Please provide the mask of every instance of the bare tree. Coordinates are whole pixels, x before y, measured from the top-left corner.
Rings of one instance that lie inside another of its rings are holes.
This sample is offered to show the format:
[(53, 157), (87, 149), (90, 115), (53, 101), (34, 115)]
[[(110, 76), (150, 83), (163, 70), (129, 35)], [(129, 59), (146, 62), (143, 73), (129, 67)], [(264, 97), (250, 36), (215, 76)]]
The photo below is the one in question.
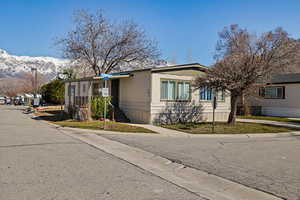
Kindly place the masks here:
[(74, 62), (70, 65), (71, 70), (72, 69), (73, 69), (77, 76), (77, 78), (82, 78), (89, 77), (94, 75), (94, 71), (93, 70), (88, 63), (84, 62), (80, 62), (80, 63), (76, 61)]
[[(34, 77), (31, 73), (27, 73), (23, 72), (25, 73), (19, 74), (20, 77), (16, 78), (11, 78), (1, 79), (0, 82), (0, 94), (6, 95), (9, 96), (15, 96), (19, 94), (28, 93), (33, 93), (35, 89), (34, 84)], [(48, 81), (47, 80), (45, 76), (39, 73), (38, 74), (38, 89), (44, 84)]]
[(213, 88), (217, 90), (223, 89), (229, 92), (231, 97), (231, 111), (228, 120), (228, 124), (234, 124), (236, 119), (236, 115), (238, 98), (249, 91), (254, 85), (259, 82), (263, 83), (269, 81), (274, 74), (285, 72), (290, 70), (290, 66), (294, 65), (297, 61), (297, 57), (299, 54), (299, 42), (289, 37), (287, 33), (282, 28), (278, 28), (273, 31), (267, 32), (258, 37), (254, 34), (250, 34), (246, 29), (241, 29), (236, 25), (232, 25), (228, 28), (225, 28), (219, 35), (220, 39), (218, 42), (216, 50), (216, 64), (207, 70), (207, 75), (202, 77), (198, 77), (195, 84), (198, 88), (205, 86)]
[[(35, 89), (35, 79), (33, 74), (31, 73), (23, 73), (19, 75), (21, 76), (18, 81), (19, 81), (19, 93), (34, 93)], [(37, 75), (37, 89), (40, 90), (41, 86), (47, 82), (47, 80), (45, 76), (43, 74), (39, 73)]]
[(78, 61), (78, 63), (84, 63), (89, 65), (96, 75), (100, 75), (102, 73), (108, 73), (112, 71), (121, 71), (124, 64), (137, 64), (146, 62), (147, 60), (156, 59), (158, 55), (158, 51), (155, 42), (147, 38), (145, 32), (136, 24), (132, 22), (124, 22), (119, 24), (115, 23), (110, 23), (108, 19), (104, 17), (101, 11), (97, 11), (94, 15), (83, 10), (75, 12), (75, 29), (67, 34), (67, 37), (58, 41), (58, 43), (62, 45), (65, 56), (66, 57), (72, 60)]

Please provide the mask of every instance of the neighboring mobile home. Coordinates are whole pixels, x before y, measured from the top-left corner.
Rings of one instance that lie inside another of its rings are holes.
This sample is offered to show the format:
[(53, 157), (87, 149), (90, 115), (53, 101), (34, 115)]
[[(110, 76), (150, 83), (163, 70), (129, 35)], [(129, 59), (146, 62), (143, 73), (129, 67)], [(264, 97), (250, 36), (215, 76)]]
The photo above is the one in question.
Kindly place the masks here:
[[(207, 68), (197, 63), (192, 64), (179, 65), (163, 67), (150, 68), (111, 74), (112, 76), (108, 83), (109, 92), (112, 97), (112, 104), (117, 107), (134, 123), (161, 123), (169, 117), (192, 117), (199, 114), (202, 121), (212, 120), (212, 107), (213, 91), (208, 88), (204, 88), (195, 90), (191, 84), (196, 77), (204, 75)], [(67, 112), (69, 107), (76, 107), (88, 104), (92, 96), (101, 96), (101, 92), (100, 88), (104, 88), (104, 81), (102, 77), (90, 77), (70, 81), (66, 81), (65, 94), (65, 108)], [(215, 117), (217, 121), (226, 121), (230, 111), (230, 96), (225, 94), (224, 90), (217, 93), (218, 104)], [(191, 112), (198, 112), (194, 114)]]
[(260, 106), (262, 115), (272, 116), (293, 117), (300, 117), (300, 73), (292, 73), (290, 74), (284, 74), (275, 76), (270, 83), (264, 86), (260, 87), (258, 91), (260, 98), (256, 98), (250, 103), (254, 106)]

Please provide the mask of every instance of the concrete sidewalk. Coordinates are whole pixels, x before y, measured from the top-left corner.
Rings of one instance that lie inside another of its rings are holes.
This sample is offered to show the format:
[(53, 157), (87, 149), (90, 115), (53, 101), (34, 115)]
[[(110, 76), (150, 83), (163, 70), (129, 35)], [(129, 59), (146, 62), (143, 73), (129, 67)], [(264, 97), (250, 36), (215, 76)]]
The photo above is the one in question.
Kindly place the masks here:
[(141, 127), (151, 130), (165, 136), (175, 137), (173, 136), (189, 137), (190, 134), (185, 133), (180, 131), (164, 128), (162, 127), (149, 124), (129, 124), (128, 122), (128, 125), (132, 125)]
[[(290, 132), (274, 133), (259, 133), (239, 134), (191, 134), (175, 130), (165, 128), (158, 126), (147, 124), (128, 124), (130, 125), (139, 126), (144, 128), (149, 129), (158, 133), (162, 136), (171, 137), (175, 137), (196, 138), (228, 138), (232, 137), (237, 138), (251, 138), (258, 137), (256, 138), (263, 137), (272, 137), (276, 136), (278, 137), (292, 135), (299, 135), (300, 133), (300, 124), (299, 127), (299, 131)], [(246, 121), (245, 119), (245, 122), (258, 123), (262, 123), (261, 120)], [(284, 126), (284, 124), (282, 125), (276, 125), (279, 126)], [(265, 122), (265, 124), (269, 124), (268, 122)], [(271, 125), (277, 126), (274, 124), (270, 124)], [(255, 122), (258, 121), (260, 122)]]
[(99, 135), (122, 135), (143, 136), (141, 135), (152, 137), (164, 137), (187, 138), (261, 138), (272, 137), (270, 138), (277, 137), (283, 137), (292, 136), (290, 135), (296, 136), (300, 135), (300, 131), (289, 132), (275, 133), (267, 133), (233, 134), (191, 134), (174, 130), (161, 127), (148, 124), (131, 124), (127, 123), (125, 124), (131, 125), (138, 126), (149, 129), (156, 132), (157, 133), (147, 133), (125, 132), (120, 132), (100, 130), (83, 129), (79, 128), (64, 127), (45, 121), (40, 121), (42, 122), (54, 127), (55, 127), (60, 130), (71, 131), (78, 134), (88, 134), (93, 133)]
[(300, 131), (300, 124), (295, 123), (283, 122), (273, 121), (267, 120), (263, 120), (247, 119), (237, 119), (238, 122), (244, 122), (253, 123), (257, 123), (269, 125), (285, 127), (290, 128), (299, 129)]

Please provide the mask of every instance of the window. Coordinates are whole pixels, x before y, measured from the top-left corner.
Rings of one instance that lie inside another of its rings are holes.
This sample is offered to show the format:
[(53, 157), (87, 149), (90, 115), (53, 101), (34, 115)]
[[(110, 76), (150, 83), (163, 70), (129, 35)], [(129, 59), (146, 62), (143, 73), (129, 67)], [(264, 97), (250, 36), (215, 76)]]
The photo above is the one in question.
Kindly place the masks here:
[(200, 90), (200, 101), (209, 101), (213, 100), (215, 94), (216, 96), (218, 101), (225, 101), (225, 92), (224, 90), (220, 90), (216, 92), (211, 88), (207, 87), (201, 87)]
[(190, 98), (190, 83), (188, 82), (178, 82), (177, 95), (177, 99), (180, 100), (189, 100)]
[(225, 101), (225, 90), (219, 90), (217, 93), (217, 100), (220, 101)]
[(93, 96), (100, 96), (100, 90), (99, 92), (100, 86), (100, 84), (98, 83), (93, 83), (93, 91), (92, 89)]
[(86, 92), (86, 84), (83, 84), (82, 87), (83, 94), (84, 93)]
[(73, 85), (69, 85), (68, 88), (68, 96), (75, 96), (75, 86)]
[(68, 96), (71, 96), (71, 85), (69, 83), (68, 88)]
[(161, 84), (161, 99), (168, 100), (175, 100), (175, 81), (162, 81)]
[(285, 97), (285, 87), (283, 86), (278, 87), (272, 86), (268, 87), (263, 87), (259, 89), (259, 96), (264, 97), (266, 99), (284, 99)]
[(190, 99), (190, 83), (185, 81), (184, 81), (164, 80), (162, 81), (161, 82), (161, 100), (185, 100), (185, 101)]
[(203, 101), (211, 101), (213, 98), (213, 90), (211, 88), (207, 87), (201, 87), (200, 90), (200, 100)]

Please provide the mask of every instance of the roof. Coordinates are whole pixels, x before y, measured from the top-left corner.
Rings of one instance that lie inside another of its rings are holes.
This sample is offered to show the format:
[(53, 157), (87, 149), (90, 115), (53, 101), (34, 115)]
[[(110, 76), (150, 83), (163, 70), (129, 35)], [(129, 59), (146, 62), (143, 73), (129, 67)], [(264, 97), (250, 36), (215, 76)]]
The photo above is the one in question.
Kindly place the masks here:
[(158, 72), (163, 71), (177, 70), (191, 68), (196, 68), (204, 71), (208, 68), (207, 67), (198, 63), (190, 63), (188, 64), (174, 65), (170, 66), (154, 67), (150, 67), (142, 69), (132, 70), (116, 73), (112, 73), (112, 75), (117, 74), (125, 74), (137, 72), (144, 71)]
[(300, 83), (300, 73), (291, 73), (287, 74), (282, 74), (274, 76), (274, 77), (271, 81), (272, 84), (279, 84), (296, 83)]
[[(174, 71), (186, 69), (195, 69), (201, 71), (206, 71), (207, 69), (207, 67), (198, 63), (191, 63), (189, 64), (185, 64), (169, 66), (157, 67), (150, 67), (141, 69), (126, 71), (114, 73), (111, 73), (112, 77), (113, 78), (111, 79), (116, 78), (128, 77), (134, 73), (138, 72), (147, 71), (151, 71), (151, 73), (156, 73), (168, 71)], [(72, 80), (68, 80), (65, 82), (82, 81), (86, 81), (96, 79), (102, 79), (102, 77), (98, 77), (100, 76), (96, 77), (88, 77)]]

